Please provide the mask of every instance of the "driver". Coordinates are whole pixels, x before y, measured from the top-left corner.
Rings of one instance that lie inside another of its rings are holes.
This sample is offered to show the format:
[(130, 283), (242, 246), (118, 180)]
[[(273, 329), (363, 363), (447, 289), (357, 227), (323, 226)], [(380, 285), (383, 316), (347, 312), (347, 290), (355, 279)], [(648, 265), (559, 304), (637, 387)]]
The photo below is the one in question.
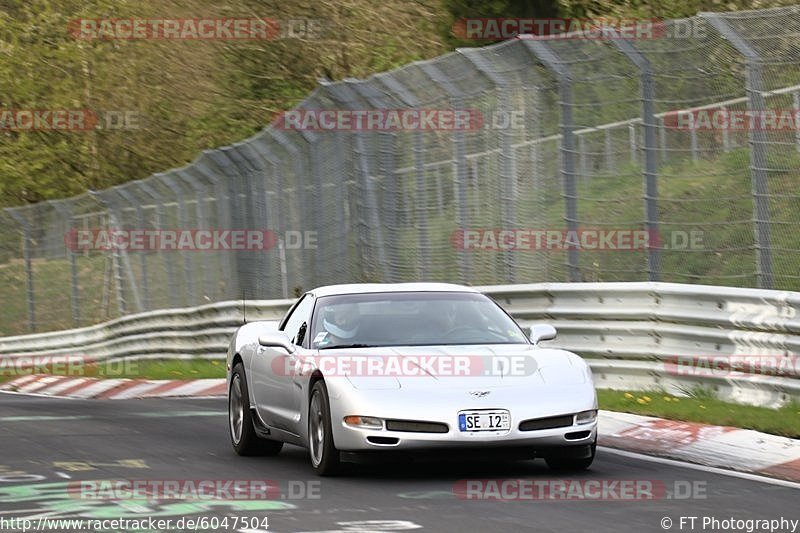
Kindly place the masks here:
[(434, 302), (431, 305), (433, 323), (435, 323), (439, 332), (448, 332), (454, 329), (458, 324), (458, 302), (444, 300)]
[(326, 307), (323, 311), (323, 325), (324, 331), (328, 333), (319, 342), (319, 348), (331, 345), (346, 344), (352, 343), (354, 338), (359, 330), (361, 318), (358, 305), (351, 303), (343, 303), (345, 304), (331, 305)]

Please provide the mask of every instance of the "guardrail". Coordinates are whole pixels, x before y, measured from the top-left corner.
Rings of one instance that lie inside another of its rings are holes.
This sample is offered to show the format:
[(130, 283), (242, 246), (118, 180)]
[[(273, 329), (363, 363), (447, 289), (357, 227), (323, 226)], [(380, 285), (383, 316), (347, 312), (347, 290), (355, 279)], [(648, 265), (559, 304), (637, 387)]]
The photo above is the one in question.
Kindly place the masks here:
[[(598, 387), (621, 389), (662, 388), (671, 392), (688, 391), (699, 386), (711, 388), (719, 397), (743, 403), (776, 406), (800, 397), (797, 362), (800, 351), (800, 293), (793, 292), (651, 282), (626, 283), (550, 283), (477, 287), (500, 303), (524, 326), (547, 321), (560, 331), (557, 339), (547, 344), (576, 352), (590, 361)], [(242, 302), (224, 302), (192, 308), (163, 310), (128, 316), (92, 327), (40, 334), (0, 338), (0, 357), (75, 355), (95, 359), (182, 357), (223, 358), (231, 333), (242, 323)], [(749, 356), (786, 362), (778, 375), (675, 364), (676, 356), (685, 362), (692, 356), (718, 357)], [(279, 319), (286, 311), (292, 300), (247, 301), (247, 321)]]

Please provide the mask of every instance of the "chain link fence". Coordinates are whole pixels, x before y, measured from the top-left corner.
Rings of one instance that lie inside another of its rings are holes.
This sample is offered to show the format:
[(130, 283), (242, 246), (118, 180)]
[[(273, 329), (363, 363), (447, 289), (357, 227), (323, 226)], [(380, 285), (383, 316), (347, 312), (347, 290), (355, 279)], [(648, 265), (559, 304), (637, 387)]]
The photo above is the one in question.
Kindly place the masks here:
[[(467, 49), (362, 80), (324, 82), (294, 111), (310, 113), (332, 110), (468, 110), (482, 120), (479, 128), (327, 129), (272, 127), (237, 145), (205, 152), (189, 166), (74, 198), (0, 211), (0, 336), (83, 326), (130, 313), (226, 300), (290, 297), (314, 286), (341, 282), (422, 280), (485, 284), (561, 281), (665, 281), (796, 290), (800, 285), (800, 236), (800, 130), (796, 127), (800, 102), (800, 7), (713, 14), (665, 22), (654, 38), (622, 39), (609, 30), (599, 39), (575, 33), (547, 38), (519, 38), (488, 47)], [(219, 232), (231, 230), (262, 231), (267, 244), (250, 249), (244, 246), (176, 247), (76, 246), (76, 235), (99, 235), (99, 230)], [(734, 115), (786, 109), (796, 122), (765, 127), (731, 127)], [(646, 242), (626, 247), (618, 236), (600, 246), (583, 238), (646, 231)], [(702, 127), (701, 113), (730, 118), (726, 127)], [(519, 235), (544, 232), (544, 243), (519, 245)], [(580, 247), (548, 239), (571, 235), (580, 235)], [(691, 128), (680, 124), (689, 115)]]

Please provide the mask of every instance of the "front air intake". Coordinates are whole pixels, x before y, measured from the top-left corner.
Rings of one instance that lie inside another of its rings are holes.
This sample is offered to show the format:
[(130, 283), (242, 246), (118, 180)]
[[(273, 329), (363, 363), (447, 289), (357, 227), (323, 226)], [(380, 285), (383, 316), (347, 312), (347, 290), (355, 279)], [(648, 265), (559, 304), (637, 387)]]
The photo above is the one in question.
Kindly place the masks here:
[(447, 424), (442, 423), (408, 420), (386, 420), (386, 429), (390, 431), (428, 433), (447, 433), (449, 430)]
[(560, 428), (563, 427), (568, 427), (573, 425), (573, 415), (565, 415), (561, 416), (525, 420), (519, 424), (519, 431), (529, 431)]

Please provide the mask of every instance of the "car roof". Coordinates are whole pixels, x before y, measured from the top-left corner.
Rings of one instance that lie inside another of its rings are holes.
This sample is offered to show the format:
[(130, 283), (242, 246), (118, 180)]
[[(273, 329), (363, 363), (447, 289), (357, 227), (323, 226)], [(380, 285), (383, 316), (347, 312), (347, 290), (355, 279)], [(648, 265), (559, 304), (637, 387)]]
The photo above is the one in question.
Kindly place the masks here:
[(336, 295), (353, 294), (380, 293), (393, 292), (455, 292), (478, 293), (476, 289), (456, 284), (442, 283), (413, 282), (411, 283), (376, 283), (344, 284), (324, 286), (309, 291), (317, 297)]

